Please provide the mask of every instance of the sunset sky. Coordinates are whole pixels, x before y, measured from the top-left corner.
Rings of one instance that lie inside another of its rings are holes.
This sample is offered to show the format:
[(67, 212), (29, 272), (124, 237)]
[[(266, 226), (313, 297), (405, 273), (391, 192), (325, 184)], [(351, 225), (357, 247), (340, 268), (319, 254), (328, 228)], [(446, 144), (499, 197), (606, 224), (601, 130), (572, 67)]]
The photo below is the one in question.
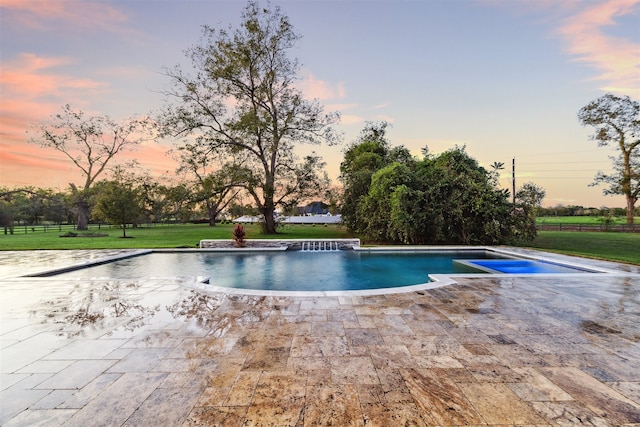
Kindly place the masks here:
[[(388, 137), (393, 145), (405, 145), (417, 156), (425, 145), (435, 154), (462, 144), (485, 167), (497, 161), (507, 165), (500, 183), (510, 189), (511, 159), (516, 158), (516, 185), (532, 182), (546, 189), (545, 205), (624, 206), (624, 196), (602, 196), (602, 187), (588, 187), (597, 171), (611, 171), (609, 156), (615, 152), (588, 139), (593, 129), (581, 127), (576, 116), (580, 107), (608, 92), (640, 99), (640, 0), (589, 0), (367, 1), (273, 0), (272, 4), (280, 6), (302, 38), (291, 54), (302, 62), (299, 87), (307, 97), (319, 99), (327, 111), (341, 111), (343, 119), (337, 128), (344, 133), (344, 146), (355, 139), (366, 122), (385, 120), (392, 124)], [(108, 115), (117, 120), (159, 111), (169, 82), (161, 70), (179, 64), (189, 69), (183, 50), (199, 42), (203, 24), (218, 28), (238, 25), (245, 1), (114, 0), (108, 1), (0, 0), (0, 187), (30, 185), (65, 190), (70, 182), (83, 183), (79, 171), (59, 153), (27, 142), (32, 125), (45, 121), (67, 103), (92, 115)], [(165, 153), (173, 141), (149, 142), (121, 159), (134, 158), (154, 174), (173, 173), (175, 165)], [(343, 152), (340, 148), (314, 147), (325, 159), (330, 177), (336, 180)]]

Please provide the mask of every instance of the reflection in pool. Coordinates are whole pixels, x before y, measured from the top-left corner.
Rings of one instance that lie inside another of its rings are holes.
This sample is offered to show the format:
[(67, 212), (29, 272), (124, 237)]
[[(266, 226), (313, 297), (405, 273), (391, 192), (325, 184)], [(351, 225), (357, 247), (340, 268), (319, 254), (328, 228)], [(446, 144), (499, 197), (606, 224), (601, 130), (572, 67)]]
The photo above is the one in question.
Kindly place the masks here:
[(64, 273), (62, 277), (77, 278), (94, 278), (98, 277), (127, 278), (201, 276), (210, 277), (210, 284), (223, 287), (261, 290), (300, 291), (363, 290), (399, 287), (427, 283), (429, 274), (443, 274), (484, 273), (477, 269), (454, 262), (454, 259), (472, 259), (495, 257), (491, 252), (477, 251), (408, 252), (392, 251), (380, 252), (340, 251), (317, 253), (299, 251), (244, 253), (216, 252), (156, 253), (118, 260), (110, 263)]
[(370, 290), (402, 287), (428, 283), (430, 274), (484, 274), (497, 273), (518, 274), (583, 273), (590, 270), (538, 260), (519, 259), (487, 249), (450, 250), (348, 250), (319, 252), (294, 251), (224, 252), (157, 252), (124, 258), (58, 274), (64, 278), (87, 279), (103, 278), (112, 279), (137, 279), (171, 277), (194, 277), (207, 278), (210, 285), (248, 290), (271, 291), (296, 291), (301, 292), (318, 291)]

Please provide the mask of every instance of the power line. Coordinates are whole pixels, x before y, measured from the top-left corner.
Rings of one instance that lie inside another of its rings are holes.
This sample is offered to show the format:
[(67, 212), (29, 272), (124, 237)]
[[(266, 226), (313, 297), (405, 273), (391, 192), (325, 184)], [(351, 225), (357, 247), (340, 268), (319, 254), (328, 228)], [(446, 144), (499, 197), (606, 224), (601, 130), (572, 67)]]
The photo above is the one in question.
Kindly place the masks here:
[(517, 155), (514, 157), (535, 157), (551, 155), (567, 154), (584, 153), (602, 152), (606, 151), (601, 148), (600, 149), (584, 150), (576, 150), (559, 152), (555, 152), (539, 153), (539, 152), (528, 154), (523, 154)]
[[(525, 172), (594, 172), (594, 170), (592, 169), (568, 169), (564, 170), (550, 169), (524, 169), (524, 173)], [(523, 170), (521, 169), (520, 169), (521, 173)]]
[(522, 165), (541, 165), (562, 164), (591, 164), (596, 163), (596, 164), (600, 163), (605, 164), (611, 164), (611, 162), (609, 161), (576, 161), (568, 162), (564, 161), (560, 161), (558, 162), (528, 162), (522, 163), (520, 162), (517, 164)]

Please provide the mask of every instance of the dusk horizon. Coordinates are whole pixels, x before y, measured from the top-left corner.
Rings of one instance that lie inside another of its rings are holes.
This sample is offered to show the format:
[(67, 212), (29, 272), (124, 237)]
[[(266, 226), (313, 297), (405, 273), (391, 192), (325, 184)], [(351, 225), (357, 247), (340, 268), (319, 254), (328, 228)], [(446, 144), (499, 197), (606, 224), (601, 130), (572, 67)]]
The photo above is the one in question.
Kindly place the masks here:
[[(461, 146), (487, 170), (493, 162), (505, 163), (499, 186), (511, 190), (512, 162), (515, 158), (517, 188), (529, 181), (547, 190), (543, 206), (625, 207), (624, 195), (604, 196), (602, 186), (590, 186), (598, 172), (613, 170), (609, 156), (616, 155), (615, 147), (599, 147), (590, 137), (594, 128), (582, 127), (577, 117), (578, 110), (607, 92), (640, 100), (640, 0), (581, 1), (562, 3), (527, 1), (400, 2), (382, 1), (272, 1), (287, 15), (302, 38), (290, 53), (302, 63), (297, 86), (307, 98), (319, 100), (327, 112), (339, 111), (343, 118), (335, 128), (344, 135), (341, 147), (301, 146), (298, 155), (314, 150), (324, 158), (332, 183), (336, 185), (344, 148), (357, 137), (367, 122), (389, 122), (388, 138), (392, 146), (404, 145), (417, 157), (425, 146), (434, 154)], [(27, 142), (37, 136), (33, 126), (49, 121), (66, 103), (91, 115), (108, 115), (116, 120), (157, 114), (162, 107), (170, 80), (162, 71), (179, 64), (186, 71), (193, 70), (183, 51), (200, 42), (203, 24), (218, 28), (237, 27), (245, 2), (109, 1), (37, 1), (1, 0), (0, 7), (1, 62), (0, 79), (0, 187), (32, 186), (67, 191), (69, 184), (83, 182), (79, 171), (64, 154)], [(166, 152), (179, 140), (148, 141), (114, 159), (113, 165), (136, 159), (142, 168), (157, 177), (174, 175), (177, 164)]]

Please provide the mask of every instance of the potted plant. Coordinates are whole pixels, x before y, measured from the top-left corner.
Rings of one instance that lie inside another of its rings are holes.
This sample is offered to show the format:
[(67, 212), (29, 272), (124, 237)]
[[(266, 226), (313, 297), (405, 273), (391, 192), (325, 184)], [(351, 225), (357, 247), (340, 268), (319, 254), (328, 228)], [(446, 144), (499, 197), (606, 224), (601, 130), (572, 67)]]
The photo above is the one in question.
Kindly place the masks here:
[(239, 224), (236, 224), (236, 225), (233, 232), (233, 237), (236, 243), (236, 247), (240, 248), (245, 247), (246, 244), (245, 239), (246, 234), (243, 226)]

